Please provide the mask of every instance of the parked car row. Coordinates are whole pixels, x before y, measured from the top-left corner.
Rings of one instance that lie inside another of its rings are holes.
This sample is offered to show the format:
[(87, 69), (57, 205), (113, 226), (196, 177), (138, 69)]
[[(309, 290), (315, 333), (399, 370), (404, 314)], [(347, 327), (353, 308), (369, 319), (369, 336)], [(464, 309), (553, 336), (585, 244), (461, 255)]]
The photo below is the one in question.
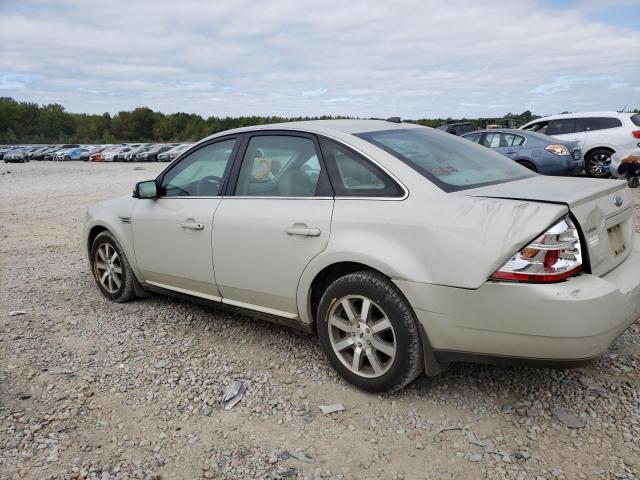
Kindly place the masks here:
[(547, 175), (573, 175), (584, 171), (589, 177), (602, 178), (612, 175), (618, 177), (617, 166), (612, 169), (611, 159), (616, 153), (620, 156), (640, 155), (640, 114), (619, 112), (588, 112), (582, 113), (562, 114), (540, 118), (528, 123), (517, 129), (506, 129), (496, 128), (476, 130), (471, 122), (452, 123), (437, 128), (452, 134), (458, 135), (495, 150), (536, 172)]
[(31, 160), (62, 161), (128, 161), (132, 162), (151, 161), (172, 161), (182, 152), (186, 150), (192, 143), (155, 144), (151, 143), (136, 143), (132, 144), (87, 145), (73, 144), (43, 145), (10, 145), (0, 146), (0, 159), (7, 163), (23, 163)]

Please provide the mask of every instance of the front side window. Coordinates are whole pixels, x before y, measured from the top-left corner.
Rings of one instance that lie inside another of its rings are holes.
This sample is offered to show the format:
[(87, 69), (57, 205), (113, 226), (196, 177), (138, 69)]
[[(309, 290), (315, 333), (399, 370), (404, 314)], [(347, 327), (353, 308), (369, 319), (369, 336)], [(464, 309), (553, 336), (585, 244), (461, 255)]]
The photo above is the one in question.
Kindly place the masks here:
[(512, 181), (536, 175), (507, 157), (461, 138), (444, 134), (436, 130), (417, 128), (375, 131), (356, 135), (379, 147), (407, 164), (445, 191), (462, 190), (487, 185)]
[(176, 196), (219, 196), (225, 172), (236, 143), (236, 138), (222, 141), (207, 145), (189, 154), (166, 173), (162, 181), (161, 190), (163, 196), (171, 197)]
[(322, 170), (316, 151), (314, 142), (310, 138), (304, 137), (281, 135), (253, 136), (247, 146), (240, 169), (235, 195), (240, 196), (299, 197), (315, 197)]
[(396, 183), (377, 167), (361, 156), (346, 147), (328, 139), (321, 139), (320, 143), (327, 166), (332, 185), (336, 196), (402, 196), (403, 192)]
[(536, 132), (541, 134), (545, 134), (547, 133), (548, 123), (550, 122), (544, 121), (540, 122), (537, 122), (528, 126), (523, 130), (527, 131), (531, 131)]
[(555, 135), (575, 133), (577, 131), (578, 131), (575, 119), (560, 119), (556, 120), (549, 121), (549, 126), (546, 132), (546, 134), (551, 136)]
[(469, 134), (464, 136), (465, 139), (475, 142), (475, 143), (479, 143), (480, 139), (482, 135), (481, 133), (476, 133), (472, 134)]

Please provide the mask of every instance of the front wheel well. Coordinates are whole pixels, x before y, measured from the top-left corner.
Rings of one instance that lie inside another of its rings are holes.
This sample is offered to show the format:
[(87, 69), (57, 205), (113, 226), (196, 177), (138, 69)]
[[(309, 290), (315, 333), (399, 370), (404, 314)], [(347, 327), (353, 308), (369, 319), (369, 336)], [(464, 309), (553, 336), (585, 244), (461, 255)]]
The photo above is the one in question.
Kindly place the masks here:
[(90, 253), (93, 242), (98, 235), (103, 232), (108, 230), (106, 227), (98, 225), (91, 228), (90, 233), (89, 231), (87, 246), (87, 251)]
[(372, 271), (388, 277), (381, 272), (365, 264), (354, 262), (339, 262), (326, 267), (317, 274), (312, 282), (310, 287), (309, 302), (312, 323), (315, 329), (317, 312), (321, 297), (325, 291), (335, 280), (348, 274), (360, 271)]

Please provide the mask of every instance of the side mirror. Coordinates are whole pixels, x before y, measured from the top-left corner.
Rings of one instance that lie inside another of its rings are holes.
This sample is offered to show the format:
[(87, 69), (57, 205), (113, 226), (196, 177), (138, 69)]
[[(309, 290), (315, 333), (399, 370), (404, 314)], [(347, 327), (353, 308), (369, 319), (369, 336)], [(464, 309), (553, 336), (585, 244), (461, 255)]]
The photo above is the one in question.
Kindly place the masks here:
[(156, 182), (153, 180), (148, 181), (138, 182), (135, 186), (133, 194), (134, 198), (145, 199), (153, 199), (158, 197), (158, 188)]

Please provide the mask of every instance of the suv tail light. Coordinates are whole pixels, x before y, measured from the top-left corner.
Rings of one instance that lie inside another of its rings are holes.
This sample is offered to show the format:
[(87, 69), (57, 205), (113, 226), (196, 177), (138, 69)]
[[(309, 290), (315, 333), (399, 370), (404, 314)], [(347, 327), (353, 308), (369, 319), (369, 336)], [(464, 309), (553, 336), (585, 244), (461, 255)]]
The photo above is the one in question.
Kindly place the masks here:
[(569, 151), (565, 145), (557, 144), (552, 144), (545, 147), (547, 151), (556, 155), (569, 155)]
[(636, 131), (632, 131), (632, 136), (635, 138), (640, 139), (640, 130), (634, 130)]
[(548, 283), (561, 281), (580, 272), (582, 268), (582, 250), (577, 229), (570, 217), (565, 217), (510, 258), (504, 266), (492, 274), (491, 279), (496, 280), (504, 280), (526, 282), (537, 282)]

